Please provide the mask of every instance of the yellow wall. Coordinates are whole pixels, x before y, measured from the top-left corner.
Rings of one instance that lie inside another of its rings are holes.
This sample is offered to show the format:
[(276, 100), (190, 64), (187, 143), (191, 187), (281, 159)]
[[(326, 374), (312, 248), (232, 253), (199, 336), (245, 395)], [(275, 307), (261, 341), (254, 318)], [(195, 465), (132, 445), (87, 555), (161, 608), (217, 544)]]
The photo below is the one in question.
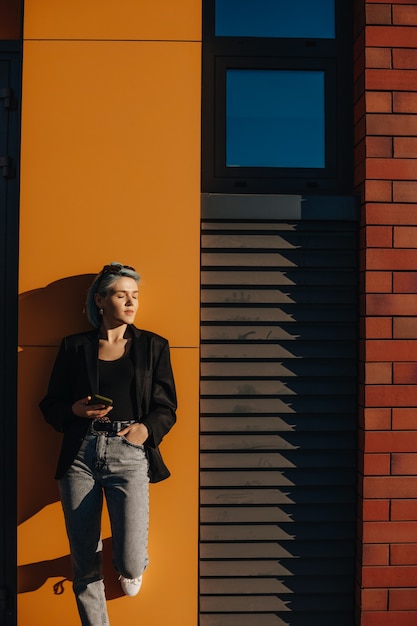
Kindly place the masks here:
[[(19, 406), (19, 626), (74, 626), (78, 620), (70, 582), (59, 583), (70, 575), (67, 542), (53, 474), (60, 438), (42, 420), (37, 404), (45, 389), (60, 336), (88, 327), (81, 313), (85, 291), (93, 273), (112, 260), (135, 266), (142, 275), (137, 325), (157, 332), (169, 338), (179, 397), (178, 423), (161, 446), (173, 476), (167, 481), (151, 486), (150, 565), (138, 598), (123, 598), (109, 560), (109, 540), (105, 541), (105, 572), (111, 626), (139, 623), (143, 626), (193, 626), (197, 625), (198, 431), (199, 217), (200, 169), (200, 2), (196, 0), (59, 0), (26, 0), (24, 18), (21, 192)], [(104, 518), (104, 538), (109, 539), (108, 519)]]

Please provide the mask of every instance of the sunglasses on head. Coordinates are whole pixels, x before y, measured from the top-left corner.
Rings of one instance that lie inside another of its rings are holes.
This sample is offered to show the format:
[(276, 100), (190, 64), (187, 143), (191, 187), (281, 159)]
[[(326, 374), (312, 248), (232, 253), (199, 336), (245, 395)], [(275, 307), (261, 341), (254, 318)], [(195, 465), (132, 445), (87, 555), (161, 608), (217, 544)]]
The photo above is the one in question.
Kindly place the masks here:
[(130, 270), (134, 272), (136, 272), (136, 271), (133, 267), (125, 265), (119, 264), (112, 264), (110, 265), (105, 265), (102, 270), (101, 273), (104, 277), (105, 274), (119, 274), (124, 269)]
[(136, 272), (134, 268), (130, 266), (119, 264), (113, 264), (109, 265), (105, 265), (100, 273), (99, 278), (97, 285), (96, 291), (99, 291), (101, 284), (103, 280), (106, 275), (119, 275), (124, 269)]

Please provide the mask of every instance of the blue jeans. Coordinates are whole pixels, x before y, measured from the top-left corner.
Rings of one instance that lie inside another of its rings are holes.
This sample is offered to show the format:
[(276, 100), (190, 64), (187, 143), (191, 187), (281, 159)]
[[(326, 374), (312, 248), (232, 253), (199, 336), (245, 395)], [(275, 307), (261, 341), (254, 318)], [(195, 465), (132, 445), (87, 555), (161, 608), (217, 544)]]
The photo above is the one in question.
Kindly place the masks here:
[(71, 553), (73, 572), (73, 588), (76, 598), (82, 626), (109, 626), (109, 621), (107, 613), (102, 570), (101, 518), (104, 492), (106, 499), (112, 530), (113, 564), (118, 573), (127, 578), (136, 578), (142, 574), (148, 563), (147, 549), (149, 508), (148, 487), (148, 463), (144, 447), (132, 444), (123, 437), (87, 434), (77, 456), (69, 470), (59, 482), (59, 487)]

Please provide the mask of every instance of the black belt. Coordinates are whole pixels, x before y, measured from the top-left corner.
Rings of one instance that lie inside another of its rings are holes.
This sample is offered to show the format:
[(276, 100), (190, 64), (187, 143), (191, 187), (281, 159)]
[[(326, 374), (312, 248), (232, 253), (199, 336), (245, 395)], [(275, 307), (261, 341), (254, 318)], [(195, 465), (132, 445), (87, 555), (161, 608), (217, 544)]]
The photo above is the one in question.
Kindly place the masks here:
[(122, 421), (108, 421), (108, 422), (98, 419), (94, 419), (92, 423), (90, 428), (90, 432), (95, 435), (108, 435), (115, 434), (122, 430), (128, 426), (137, 422), (136, 420)]

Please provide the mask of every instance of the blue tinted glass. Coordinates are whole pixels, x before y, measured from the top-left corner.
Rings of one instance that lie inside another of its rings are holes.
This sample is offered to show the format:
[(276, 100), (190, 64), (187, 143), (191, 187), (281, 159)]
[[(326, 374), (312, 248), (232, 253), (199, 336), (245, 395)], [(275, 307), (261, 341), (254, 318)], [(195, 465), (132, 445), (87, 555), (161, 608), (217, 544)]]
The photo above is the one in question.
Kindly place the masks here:
[(325, 168), (325, 78), (322, 71), (254, 70), (226, 70), (226, 166), (231, 167), (277, 167), (300, 168)]
[(215, 36), (247, 37), (300, 38), (335, 38), (335, 15), (334, 0), (215, 0)]

